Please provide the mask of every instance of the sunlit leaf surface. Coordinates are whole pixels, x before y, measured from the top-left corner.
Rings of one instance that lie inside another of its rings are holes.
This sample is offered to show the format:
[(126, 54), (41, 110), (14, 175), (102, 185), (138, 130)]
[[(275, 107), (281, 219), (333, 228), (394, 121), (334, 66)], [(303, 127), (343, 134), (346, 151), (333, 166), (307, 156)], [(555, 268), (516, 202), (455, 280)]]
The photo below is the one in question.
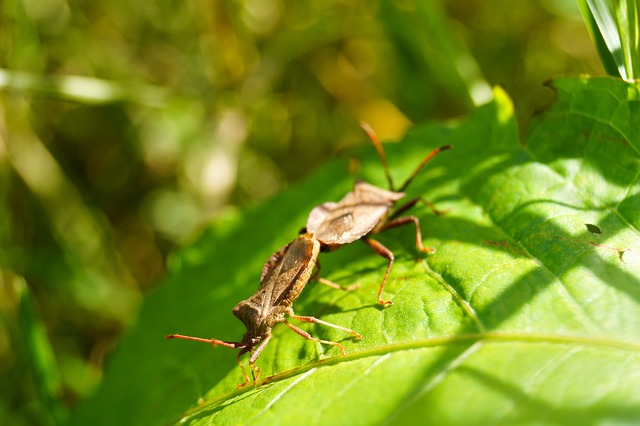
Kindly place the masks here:
[[(263, 373), (257, 387), (234, 388), (242, 379), (233, 350), (185, 341), (165, 341), (162, 336), (174, 332), (237, 341), (245, 331), (230, 309), (256, 289), (262, 265), (271, 253), (295, 237), (311, 208), (320, 202), (340, 199), (354, 181), (344, 160), (326, 165), (307, 181), (242, 215), (215, 222), (195, 241), (173, 257), (167, 281), (147, 299), (135, 327), (126, 335), (110, 364), (101, 390), (74, 413), (73, 424), (162, 424), (182, 421), (186, 424), (480, 424), (628, 422), (640, 418), (640, 160), (639, 87), (611, 79), (564, 79), (553, 82), (558, 99), (532, 122), (521, 144), (510, 103), (502, 91), (496, 90), (494, 100), (460, 122), (416, 126), (400, 144), (386, 144), (392, 175), (400, 182), (428, 150), (451, 143), (455, 148), (439, 155), (407, 189), (410, 196), (422, 195), (448, 214), (437, 216), (421, 205), (413, 211), (421, 220), (426, 244), (438, 249), (435, 255), (423, 256), (414, 248), (413, 229), (393, 229), (379, 237), (397, 256), (384, 296), (395, 303), (384, 310), (377, 305), (375, 296), (386, 262), (359, 242), (320, 257), (323, 276), (342, 284), (360, 283), (361, 287), (346, 293), (311, 282), (293, 306), (298, 314), (312, 315), (359, 331), (365, 339), (356, 342), (337, 330), (309, 324), (300, 325), (315, 336), (341, 342), (348, 353), (343, 359), (337, 349), (307, 341), (280, 324), (257, 363)], [(357, 153), (363, 164), (356, 176), (384, 186), (384, 176), (371, 146)], [(600, 234), (589, 232), (588, 223), (598, 227)]]

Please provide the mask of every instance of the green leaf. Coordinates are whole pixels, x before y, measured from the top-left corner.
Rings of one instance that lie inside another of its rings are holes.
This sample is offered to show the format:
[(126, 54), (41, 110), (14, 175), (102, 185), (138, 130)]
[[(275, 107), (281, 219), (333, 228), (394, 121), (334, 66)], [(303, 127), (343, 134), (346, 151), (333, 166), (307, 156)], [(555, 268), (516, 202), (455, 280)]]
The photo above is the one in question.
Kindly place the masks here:
[[(311, 208), (322, 201), (339, 199), (353, 184), (344, 160), (326, 165), (306, 182), (245, 213), (216, 222), (196, 241), (173, 256), (168, 279), (146, 300), (136, 325), (128, 332), (112, 359), (101, 390), (74, 413), (72, 424), (208, 424), (478, 424), (635, 422), (640, 416), (640, 155), (640, 92), (637, 85), (606, 79), (561, 79), (552, 83), (558, 97), (551, 109), (540, 114), (529, 128), (524, 146), (520, 146), (511, 103), (500, 89), (494, 92), (494, 100), (461, 122), (416, 126), (400, 144), (387, 144), (392, 176), (400, 182), (432, 147), (452, 143), (455, 149), (439, 154), (408, 188), (408, 196), (422, 195), (449, 213), (438, 217), (420, 205), (413, 212), (421, 221), (426, 244), (438, 249), (435, 255), (423, 256), (415, 249), (413, 228), (396, 228), (378, 236), (395, 254), (396, 260), (383, 296), (395, 302), (384, 310), (376, 304), (376, 294), (386, 263), (363, 244), (354, 244), (320, 256), (323, 276), (341, 284), (361, 283), (361, 288), (346, 293), (310, 282), (294, 306), (297, 312), (357, 330), (365, 337), (361, 342), (350, 339), (343, 332), (318, 325), (300, 324), (314, 336), (343, 343), (348, 356), (342, 358), (336, 348), (307, 341), (278, 323), (273, 338), (256, 363), (263, 372), (257, 387), (234, 388), (243, 379), (231, 349), (184, 341), (165, 341), (162, 336), (173, 332), (237, 341), (245, 331), (230, 309), (256, 290), (261, 267), (271, 253), (295, 237)], [(372, 146), (361, 150), (362, 167), (357, 176), (384, 187), (385, 179)], [(602, 234), (589, 233), (586, 224), (596, 224)]]
[[(395, 48), (396, 55), (392, 58), (390, 66), (394, 66), (403, 78), (399, 79), (402, 89), (399, 94), (401, 108), (405, 111), (423, 111), (426, 105), (443, 97), (434, 96), (434, 92), (443, 91), (448, 94), (448, 101), (460, 111), (468, 111), (472, 106), (484, 103), (490, 98), (491, 88), (484, 79), (475, 60), (469, 53), (463, 44), (457, 39), (439, 2), (400, 2), (387, 0), (379, 3), (379, 19), (387, 35)], [(435, 105), (432, 109), (437, 114), (441, 105)], [(430, 79), (424, 79), (424, 75), (429, 75)], [(431, 85), (426, 83), (432, 81)]]

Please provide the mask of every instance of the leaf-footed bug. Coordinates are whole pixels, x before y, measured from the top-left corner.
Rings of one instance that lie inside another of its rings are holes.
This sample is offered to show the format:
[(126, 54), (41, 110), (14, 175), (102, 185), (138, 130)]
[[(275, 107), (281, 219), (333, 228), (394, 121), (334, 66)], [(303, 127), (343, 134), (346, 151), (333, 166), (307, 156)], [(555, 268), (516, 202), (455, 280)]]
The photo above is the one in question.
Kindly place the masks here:
[(339, 343), (315, 338), (305, 331), (288, 322), (285, 316), (304, 322), (310, 322), (332, 327), (350, 334), (358, 339), (362, 339), (361, 335), (350, 329), (326, 322), (314, 317), (296, 315), (291, 306), (309, 280), (320, 250), (320, 244), (312, 234), (304, 233), (272, 255), (263, 267), (259, 288), (253, 296), (237, 304), (232, 313), (245, 324), (247, 331), (239, 342), (224, 341), (213, 338), (208, 339), (177, 334), (167, 335), (167, 339), (179, 338), (228, 347), (240, 349), (237, 358), (245, 380), (238, 387), (244, 386), (250, 381), (240, 359), (243, 354), (250, 352), (249, 363), (254, 385), (260, 374), (259, 368), (255, 366), (255, 362), (270, 340), (272, 328), (279, 322), (283, 322), (296, 333), (305, 338), (317, 342), (336, 346), (345, 355), (344, 347)]
[[(389, 216), (392, 206), (405, 196), (403, 191), (429, 160), (442, 150), (451, 149), (449, 145), (434, 149), (421, 162), (398, 191), (394, 190), (384, 151), (374, 132), (366, 125), (362, 125), (373, 143), (380, 158), (391, 190), (385, 190), (358, 180), (353, 190), (337, 203), (325, 203), (313, 209), (307, 221), (307, 226), (296, 239), (273, 254), (266, 263), (262, 271), (259, 288), (253, 296), (237, 304), (233, 311), (234, 315), (243, 322), (247, 330), (239, 342), (225, 341), (213, 338), (208, 339), (177, 334), (167, 335), (167, 339), (179, 338), (239, 349), (237, 360), (245, 379), (238, 387), (245, 386), (250, 380), (239, 357), (250, 351), (249, 365), (255, 386), (261, 370), (254, 365), (271, 338), (272, 328), (279, 322), (283, 322), (295, 332), (306, 339), (338, 347), (344, 357), (344, 347), (339, 343), (315, 338), (305, 331), (288, 322), (285, 316), (304, 322), (310, 322), (332, 327), (350, 334), (358, 339), (362, 339), (361, 335), (350, 329), (309, 316), (299, 316), (294, 313), (292, 305), (310, 279), (315, 277), (319, 271), (312, 277), (320, 250), (329, 251), (359, 239), (367, 243), (380, 255), (388, 259), (389, 263), (378, 292), (378, 302), (384, 306), (392, 303), (382, 299), (382, 292), (394, 260), (393, 253), (369, 235), (394, 227), (414, 223), (416, 227), (416, 246), (422, 252), (434, 252), (422, 245), (419, 220), (414, 216), (397, 217), (421, 200), (436, 213), (440, 213), (424, 199), (415, 198), (402, 205)], [(320, 277), (320, 282), (336, 288), (347, 289)]]
[(339, 202), (326, 202), (316, 207), (311, 211), (305, 229), (320, 242), (322, 251), (331, 251), (341, 246), (360, 239), (372, 247), (375, 252), (389, 261), (377, 295), (378, 302), (384, 306), (391, 304), (391, 300), (382, 300), (382, 294), (386, 281), (394, 261), (394, 254), (381, 243), (370, 236), (391, 228), (412, 223), (416, 226), (416, 248), (422, 252), (433, 253), (434, 249), (423, 246), (419, 220), (415, 215), (397, 217), (421, 200), (435, 213), (440, 214), (430, 203), (420, 197), (411, 199), (389, 214), (396, 202), (405, 197), (404, 191), (424, 166), (441, 151), (451, 149), (451, 145), (442, 146), (433, 150), (423, 158), (416, 168), (399, 189), (395, 190), (388, 166), (384, 150), (374, 131), (364, 122), (362, 127), (368, 135), (375, 147), (382, 164), (390, 190), (385, 190), (360, 180), (356, 181), (353, 190), (345, 195)]

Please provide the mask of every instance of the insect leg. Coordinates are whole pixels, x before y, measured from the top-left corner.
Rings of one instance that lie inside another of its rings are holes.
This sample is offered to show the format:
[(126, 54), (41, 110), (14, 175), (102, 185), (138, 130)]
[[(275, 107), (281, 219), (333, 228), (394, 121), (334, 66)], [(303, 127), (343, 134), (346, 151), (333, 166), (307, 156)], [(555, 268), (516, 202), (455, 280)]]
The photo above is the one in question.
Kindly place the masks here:
[(411, 223), (415, 224), (416, 230), (416, 248), (422, 252), (431, 254), (435, 252), (435, 249), (428, 247), (424, 247), (422, 243), (422, 238), (420, 224), (419, 219), (415, 216), (405, 216), (393, 219), (383, 224), (378, 231), (379, 232), (383, 231), (390, 228), (406, 225)]
[(359, 287), (359, 284), (356, 283), (346, 287), (340, 285), (324, 278), (318, 278), (320, 271), (321, 266), (319, 260), (316, 260), (316, 269), (311, 278), (311, 280), (315, 280), (322, 284), (332, 288), (341, 290), (346, 291), (351, 291)]
[(322, 284), (332, 288), (341, 290), (346, 291), (351, 291), (355, 289), (360, 287), (361, 286), (357, 283), (345, 287), (324, 278), (318, 278), (317, 281)]
[(435, 214), (439, 216), (446, 214), (450, 210), (440, 210), (436, 208), (434, 204), (422, 197), (416, 197), (403, 204), (399, 207), (389, 216), (389, 220), (390, 220), (398, 216), (407, 210), (411, 208), (419, 201), (425, 205)]
[(299, 321), (306, 322), (310, 322), (319, 324), (334, 328), (345, 332), (351, 334), (359, 340), (363, 337), (358, 333), (348, 328), (344, 327), (331, 323), (327, 322), (311, 316), (301, 316), (294, 313), (292, 309), (289, 309), (288, 315), (293, 318)]
[(291, 329), (299, 335), (306, 339), (321, 343), (327, 344), (338, 347), (342, 353), (342, 357), (346, 355), (346, 353), (343, 346), (339, 343), (315, 338), (305, 331), (297, 327), (290, 323), (286, 320), (283, 322)]
[[(255, 366), (255, 362), (270, 340), (272, 335), (268, 335), (260, 344), (255, 350), (251, 352), (251, 355), (249, 360), (254, 386), (256, 385), (256, 382), (259, 378), (261, 373), (259, 368)], [(246, 380), (248, 381), (248, 378), (245, 373)], [(243, 372), (244, 374), (244, 369)]]
[(237, 360), (238, 364), (239, 365), (244, 378), (244, 381), (238, 385), (237, 384), (237, 389), (239, 389), (247, 385), (249, 381), (249, 378), (247, 374), (240, 358), (245, 352), (243, 349), (242, 351), (238, 352), (237, 356)]
[[(334, 346), (339, 348), (343, 356), (347, 355), (344, 348), (340, 343), (321, 339), (313, 337), (307, 332), (290, 323), (285, 318), (284, 322), (287, 326), (299, 335), (309, 340)], [(299, 316), (290, 311), (289, 316), (300, 321), (317, 323), (344, 331), (351, 334), (358, 339), (361, 340), (362, 336), (358, 333), (350, 329), (326, 322), (310, 316)]]
[(378, 241), (373, 239), (368, 238), (364, 238), (363, 241), (373, 248), (376, 253), (381, 256), (389, 260), (389, 262), (378, 292), (378, 302), (384, 306), (394, 303), (390, 300), (382, 300), (382, 293), (388, 276), (392, 267), (394, 260), (394, 256), (392, 252), (382, 244)]
[(404, 203), (400, 206), (389, 216), (389, 220), (393, 219), (414, 206), (417, 202), (422, 200), (421, 197), (416, 197)]
[(422, 197), (419, 197), (419, 200), (425, 205), (435, 214), (439, 216), (445, 215), (446, 214), (451, 211), (451, 209), (441, 210), (436, 208), (434, 204)]

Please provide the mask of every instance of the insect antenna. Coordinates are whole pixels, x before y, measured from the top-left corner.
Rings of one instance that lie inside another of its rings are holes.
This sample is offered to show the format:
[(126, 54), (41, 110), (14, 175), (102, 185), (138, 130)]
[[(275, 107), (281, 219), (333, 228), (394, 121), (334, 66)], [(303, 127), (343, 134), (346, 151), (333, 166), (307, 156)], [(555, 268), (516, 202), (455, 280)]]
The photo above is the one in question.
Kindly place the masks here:
[(426, 164), (441, 151), (452, 149), (454, 147), (451, 145), (446, 145), (434, 149), (428, 154), (424, 157), (420, 163), (413, 172), (398, 190), (398, 192), (403, 192), (408, 186), (415, 177)]
[(200, 342), (212, 344), (214, 346), (218, 345), (227, 347), (232, 348), (244, 348), (247, 346), (239, 342), (229, 342), (216, 339), (212, 338), (209, 339), (184, 335), (178, 334), (165, 335), (165, 339), (172, 339), (176, 338), (195, 341)]
[[(391, 177), (385, 152), (380, 141), (375, 132), (368, 123), (362, 122), (360, 125), (362, 129), (366, 132), (374, 146), (382, 163), (386, 178), (388, 182), (390, 190), (396, 191), (393, 184), (392, 177)], [(451, 149), (453, 145), (444, 145), (446, 146), (438, 147), (425, 156), (413, 172), (396, 192), (403, 192), (426, 164), (436, 155), (440, 152), (446, 150)]]
[(361, 127), (367, 134), (374, 146), (382, 163), (386, 178), (388, 182), (390, 190), (394, 191), (394, 187), (391, 175), (389, 170), (385, 152), (375, 132), (367, 122), (361, 122), (360, 125)]

